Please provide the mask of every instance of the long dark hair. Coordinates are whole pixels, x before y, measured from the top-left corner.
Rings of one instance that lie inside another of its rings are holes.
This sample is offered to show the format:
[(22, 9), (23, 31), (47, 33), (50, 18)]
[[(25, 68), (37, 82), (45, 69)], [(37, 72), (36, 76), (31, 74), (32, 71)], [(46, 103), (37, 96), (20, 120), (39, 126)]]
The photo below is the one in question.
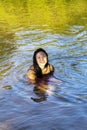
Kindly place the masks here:
[(46, 68), (48, 65), (48, 55), (46, 51), (44, 49), (40, 48), (38, 49), (34, 52), (33, 59), (33, 64), (36, 75), (38, 78), (42, 78), (43, 77), (41, 69), (38, 64), (36, 59), (36, 55), (37, 53), (42, 51), (43, 52), (46, 54), (47, 58), (47, 62), (45, 66)]

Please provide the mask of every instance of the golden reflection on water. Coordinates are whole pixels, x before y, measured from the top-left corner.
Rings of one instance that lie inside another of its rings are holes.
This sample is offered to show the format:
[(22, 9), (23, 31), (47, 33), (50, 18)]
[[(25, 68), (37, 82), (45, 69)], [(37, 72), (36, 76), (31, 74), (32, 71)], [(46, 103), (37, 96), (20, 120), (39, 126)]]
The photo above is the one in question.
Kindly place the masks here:
[[(6, 25), (6, 28), (13, 29), (14, 27), (18, 27), (21, 26), (26, 27), (30, 25), (45, 25), (46, 28), (46, 24), (47, 25), (52, 28), (56, 27), (60, 27), (58, 28), (62, 29), (68, 24), (76, 24), (78, 21), (79, 25), (83, 20), (79, 20), (85, 15), (86, 15), (87, 7), (87, 1), (85, 0), (53, 0), (33, 0), (14, 0), (16, 1), (10, 0), (5, 0), (0, 2), (0, 25), (1, 27), (3, 23), (5, 27)], [(86, 20), (85, 19), (84, 22), (86, 22)]]

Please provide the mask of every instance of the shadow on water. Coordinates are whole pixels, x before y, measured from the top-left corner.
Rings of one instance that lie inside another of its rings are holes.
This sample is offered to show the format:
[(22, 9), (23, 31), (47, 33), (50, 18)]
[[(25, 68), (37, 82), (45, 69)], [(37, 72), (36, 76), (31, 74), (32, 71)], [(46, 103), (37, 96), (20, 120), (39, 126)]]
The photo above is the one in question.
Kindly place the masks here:
[(46, 100), (47, 99), (46, 92), (45, 88), (42, 89), (42, 87), (35, 86), (33, 92), (34, 90), (34, 93), (39, 97), (34, 98), (36, 97), (31, 97), (32, 100), (36, 102), (41, 102)]

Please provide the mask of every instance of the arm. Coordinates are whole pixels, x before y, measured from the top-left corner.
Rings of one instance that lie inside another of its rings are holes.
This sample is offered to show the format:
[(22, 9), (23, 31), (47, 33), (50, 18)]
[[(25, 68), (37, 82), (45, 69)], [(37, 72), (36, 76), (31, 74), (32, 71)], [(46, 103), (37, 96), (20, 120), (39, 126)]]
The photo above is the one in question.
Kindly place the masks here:
[(59, 79), (58, 80), (54, 75), (50, 77), (49, 81), (52, 82), (59, 83), (60, 84), (64, 82), (62, 81)]
[(30, 68), (28, 71), (27, 75), (30, 83), (35, 83), (36, 81), (36, 75), (34, 69)]

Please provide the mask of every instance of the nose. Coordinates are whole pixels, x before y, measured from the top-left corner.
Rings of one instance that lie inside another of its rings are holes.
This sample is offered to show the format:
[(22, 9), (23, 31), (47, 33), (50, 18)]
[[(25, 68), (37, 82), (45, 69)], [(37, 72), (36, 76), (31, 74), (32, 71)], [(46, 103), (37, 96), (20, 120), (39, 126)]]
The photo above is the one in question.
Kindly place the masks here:
[(40, 60), (42, 63), (44, 60), (44, 58), (42, 56)]

